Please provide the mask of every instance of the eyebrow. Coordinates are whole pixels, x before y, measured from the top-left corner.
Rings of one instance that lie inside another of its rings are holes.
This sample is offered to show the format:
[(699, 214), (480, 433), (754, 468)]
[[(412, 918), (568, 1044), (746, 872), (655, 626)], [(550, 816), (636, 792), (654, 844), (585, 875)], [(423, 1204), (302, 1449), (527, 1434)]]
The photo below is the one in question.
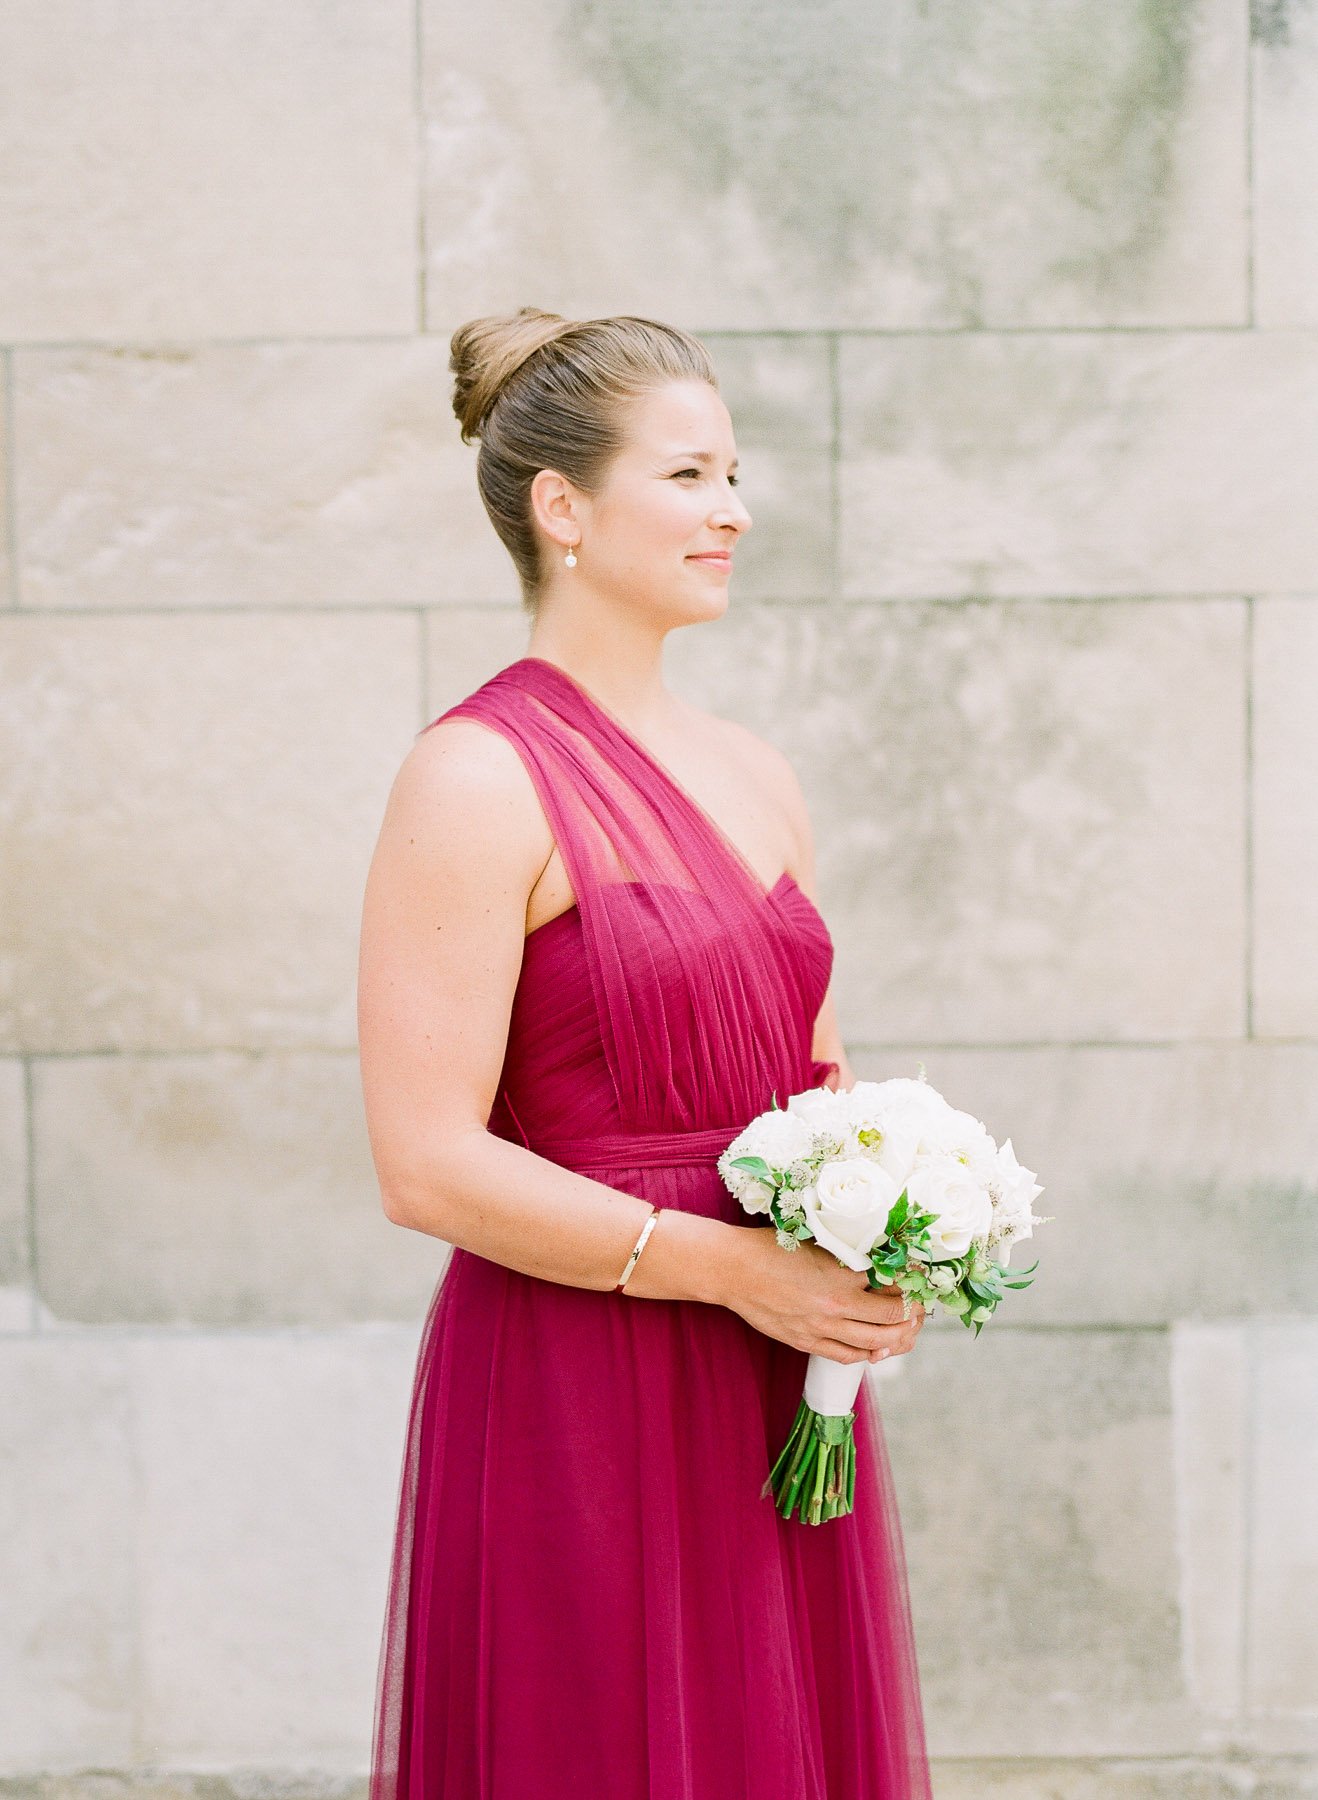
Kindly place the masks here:
[[(712, 453), (701, 450), (688, 450), (671, 452), (670, 460), (678, 458), (694, 461), (703, 464), (711, 464), (716, 460)], [(729, 466), (735, 468), (739, 467), (739, 458), (734, 458)]]

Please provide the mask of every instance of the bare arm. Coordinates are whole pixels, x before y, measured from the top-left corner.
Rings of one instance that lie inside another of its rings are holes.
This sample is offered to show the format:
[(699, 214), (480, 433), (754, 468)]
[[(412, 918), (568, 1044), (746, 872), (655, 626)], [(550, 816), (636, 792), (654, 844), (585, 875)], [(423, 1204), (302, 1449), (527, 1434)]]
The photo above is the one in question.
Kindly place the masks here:
[[(384, 1210), (388, 1219), (542, 1279), (603, 1291), (612, 1290), (651, 1211), (650, 1203), (554, 1163), (487, 1130), (506, 1048), (512, 1001), (522, 961), (528, 897), (553, 849), (552, 835), (529, 775), (514, 747), (496, 731), (458, 717), (418, 737), (394, 780), (365, 886), (358, 970), (359, 1054), (369, 1138)], [(721, 1302), (735, 1275), (744, 1229), (665, 1207), (627, 1283), (627, 1296)]]

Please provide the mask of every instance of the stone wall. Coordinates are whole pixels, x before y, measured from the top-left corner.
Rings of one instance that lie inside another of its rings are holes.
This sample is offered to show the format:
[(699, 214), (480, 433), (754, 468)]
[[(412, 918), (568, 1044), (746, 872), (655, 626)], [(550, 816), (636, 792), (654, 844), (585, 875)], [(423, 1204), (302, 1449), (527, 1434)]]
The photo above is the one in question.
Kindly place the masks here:
[(389, 783), (417, 728), (526, 647), (511, 567), (486, 522), (448, 404), (447, 337), (465, 317), (531, 302), (581, 316), (638, 311), (698, 330), (716, 354), (753, 516), (727, 618), (670, 644), (673, 685), (770, 736), (794, 758), (812, 803), (843, 1032), (860, 1075), (927, 1072), (1041, 1173), (1040, 1273), (978, 1340), (940, 1319), (913, 1354), (875, 1371), (900, 1490), (939, 1800), (1209, 1800), (1318, 1793), (1318, 507), (1318, 8), (1303, 0), (1222, 0), (1028, 0), (599, 8), (576, 1), (168, 8), (49, 0), (0, 20), (0, 342), (4, 347), (0, 650), (0, 1593), (0, 1771), (7, 1794), (79, 1788), (78, 1770), (120, 1771), (135, 1792), (291, 1770), (310, 1789), (352, 1788), (364, 1770), (401, 1436), (418, 1328), (445, 1249), (383, 1219), (366, 1146), (353, 1039), (360, 890)]

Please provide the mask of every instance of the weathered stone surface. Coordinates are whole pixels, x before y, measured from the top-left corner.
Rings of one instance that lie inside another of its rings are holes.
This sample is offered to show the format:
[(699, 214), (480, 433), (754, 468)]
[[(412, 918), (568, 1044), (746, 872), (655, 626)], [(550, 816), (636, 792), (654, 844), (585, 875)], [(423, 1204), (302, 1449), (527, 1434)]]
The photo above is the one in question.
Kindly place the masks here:
[(29, 1233), (27, 1121), (23, 1064), (18, 1059), (0, 1059), (0, 1332), (28, 1330), (32, 1319), (31, 1271)]
[(597, 9), (573, 0), (545, 9), (517, 0), (483, 12), (429, 0), (423, 15), (429, 325), (447, 330), (470, 313), (507, 310), (529, 299), (581, 317), (628, 311), (720, 329), (1244, 321), (1247, 309), (1245, 17), (1229, 0), (1151, 8), (1132, 0), (1058, 8), (1037, 0), (954, 8), (847, 5), (830, 9), (825, 30), (811, 9), (776, 8), (767, 34), (763, 10), (745, 1), (721, 10), (715, 34), (695, 5)]
[(1189, 335), (1092, 333), (850, 338), (840, 342), (842, 589), (851, 598), (896, 597), (1223, 594), (1310, 589), (1318, 559), (1318, 510), (1310, 504), (1318, 449), (1318, 337), (1297, 333), (1206, 332)]
[(6, 119), (7, 153), (0, 165), (0, 340), (150, 338), (407, 331), (416, 323), (413, 14), (403, 0), (327, 10), (313, 0), (287, 0), (274, 9), (245, 0), (200, 14), (165, 4), (137, 5), (130, 17), (68, 0), (50, 0), (37, 12), (7, 11), (0, 29), (0, 115)]
[[(12, 518), (14, 474), (11, 452), (13, 436), (12, 422), (13, 364), (12, 353), (0, 357), (0, 521)], [(0, 529), (0, 607), (16, 603), (15, 576), (11, 551), (11, 532), (7, 529)]]
[(366, 1765), (376, 1666), (417, 1329), (382, 1328), (355, 1334), (137, 1338), (130, 1347), (140, 1456), (141, 1761), (196, 1767), (267, 1764), (345, 1770)]
[(475, 450), (462, 446), (451, 406), (446, 344), (412, 341), (25, 352), (17, 354), (18, 528), (25, 605), (159, 608), (401, 605), (517, 595), (512, 567), (489, 525), (475, 486)]
[(1088, 1330), (1049, 1334), (988, 1328), (977, 1338), (945, 1315), (900, 1362), (908, 1367), (879, 1391), (900, 1504), (931, 1751), (945, 1757), (1097, 1756), (1211, 1748), (1186, 1686), (1182, 1662), (1171, 1402), (1166, 1333)]
[(900, 1044), (1150, 1039), (1237, 1034), (1244, 1025), (1245, 604), (1238, 601), (851, 606), (834, 612), (739, 609), (696, 632), (677, 632), (668, 654), (671, 677), (694, 700), (758, 728), (793, 758), (813, 809), (821, 895), (837, 945), (837, 1011), (847, 1041)]
[(1248, 1628), (1245, 1635), (1247, 1700), (1275, 1725), (1307, 1723), (1312, 1744), (1318, 1750), (1318, 1320), (1275, 1320), (1253, 1335), (1250, 1399), (1254, 1422), (1254, 1464), (1251, 1474), (1252, 1532)]
[(0, 1345), (0, 1587), (4, 1595), (4, 1628), (0, 1633), (0, 1768), (8, 1773), (81, 1764), (126, 1765), (137, 1759), (133, 1722), (137, 1697), (139, 1634), (138, 1499), (132, 1444), (132, 1397), (120, 1353), (97, 1340), (38, 1340), (3, 1336)]
[(12, 770), (0, 817), (7, 885), (23, 901), (0, 926), (0, 1011), (7, 1048), (51, 1051), (225, 1047), (350, 1047), (355, 1041), (356, 962), (362, 890), (390, 781), (419, 721), (419, 631), (416, 617), (324, 612), (0, 618), (7, 704), (0, 715), (0, 765)]
[(231, 1769), (238, 1793), (261, 1769), (356, 1774), (368, 1764), (372, 1698), (418, 1329), (411, 1325), (337, 1334), (79, 1334), (0, 1340), (5, 1466), (0, 1488), (0, 1561), (8, 1628), (0, 1637), (0, 1766), (9, 1776), (44, 1770), (99, 1770), (111, 1791), (117, 1770), (133, 1770), (153, 1788), (152, 1773), (175, 1768), (186, 1793), (188, 1770)]
[(420, 1318), (447, 1256), (447, 1244), (420, 1232), (401, 1229), (384, 1218), (369, 1150), (356, 1056), (216, 1053), (197, 1057), (56, 1058), (37, 1064), (34, 1115), (39, 1298), (48, 1321), (327, 1325), (350, 1321)]
[(1251, 119), (1255, 322), (1265, 327), (1318, 326), (1318, 116), (1318, 12), (1300, 0), (1255, 0)]
[(426, 724), (471, 693), (496, 672), (527, 653), (531, 621), (520, 605), (503, 607), (455, 606), (436, 609), (426, 614), (425, 719)]
[(937, 1800), (1243, 1800), (1307, 1800), (1318, 1791), (1318, 1763), (1308, 1757), (1268, 1759), (1227, 1754), (1220, 1758), (1171, 1757), (1081, 1759), (1015, 1758), (1000, 1762), (972, 1758), (961, 1761), (939, 1760), (934, 1767), (934, 1787)]
[(1253, 1030), (1266, 1035), (1318, 1038), (1318, 706), (1318, 596), (1291, 599), (1269, 598), (1254, 606), (1252, 856), (1254, 887)]
[[(1248, 1599), (1251, 1518), (1248, 1492), (1254, 1468), (1252, 1369), (1256, 1322), (1233, 1319), (1227, 1307), (1220, 1322), (1176, 1325), (1172, 1328), (1170, 1379), (1173, 1409), (1173, 1477), (1176, 1502), (1182, 1620), (1182, 1660), (1187, 1688), (1204, 1717), (1228, 1723), (1240, 1718), (1244, 1704), (1242, 1642)], [(1205, 1221), (1205, 1235), (1212, 1235), (1213, 1222)]]

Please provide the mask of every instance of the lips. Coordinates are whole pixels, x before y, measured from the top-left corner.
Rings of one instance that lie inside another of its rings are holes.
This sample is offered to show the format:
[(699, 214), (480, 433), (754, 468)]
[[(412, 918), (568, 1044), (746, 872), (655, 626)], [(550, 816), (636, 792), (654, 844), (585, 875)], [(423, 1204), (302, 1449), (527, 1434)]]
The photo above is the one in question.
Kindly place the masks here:
[(723, 567), (731, 567), (732, 557), (732, 552), (717, 552), (695, 554), (688, 560), (697, 560)]

